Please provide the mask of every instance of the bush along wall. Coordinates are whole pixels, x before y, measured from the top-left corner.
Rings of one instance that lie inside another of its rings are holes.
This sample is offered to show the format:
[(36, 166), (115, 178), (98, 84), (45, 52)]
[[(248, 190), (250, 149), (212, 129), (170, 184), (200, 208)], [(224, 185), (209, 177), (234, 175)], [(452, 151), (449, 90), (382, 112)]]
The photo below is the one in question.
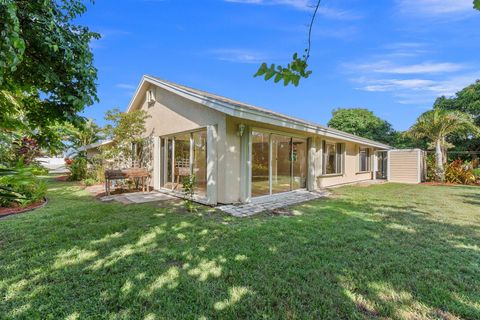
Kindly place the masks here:
[(27, 166), (23, 162), (19, 162), (12, 168), (0, 167), (0, 207), (4, 207), (27, 206), (44, 198), (46, 194), (46, 182), (37, 176), (46, 174), (46, 169), (44, 169), (39, 166), (31, 165)]
[[(480, 168), (475, 168), (479, 165), (473, 161), (468, 161), (460, 159), (457, 159), (450, 162), (445, 165), (445, 182), (450, 183), (456, 184), (471, 185), (480, 185)], [(427, 181), (435, 181), (435, 161), (434, 157), (430, 156), (427, 159)]]

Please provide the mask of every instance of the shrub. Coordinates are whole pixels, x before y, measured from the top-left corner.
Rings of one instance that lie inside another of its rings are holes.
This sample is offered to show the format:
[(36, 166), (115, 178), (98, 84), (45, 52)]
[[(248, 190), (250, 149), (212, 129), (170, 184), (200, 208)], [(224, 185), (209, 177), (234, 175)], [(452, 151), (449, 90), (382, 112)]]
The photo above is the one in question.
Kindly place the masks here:
[(91, 178), (87, 178), (83, 180), (84, 185), (87, 186), (91, 186), (96, 184), (98, 182), (95, 179)]
[(68, 159), (65, 161), (70, 172), (70, 175), (69, 180), (74, 181), (80, 181), (86, 179), (87, 177), (88, 170), (87, 169), (87, 159), (83, 157), (78, 157), (74, 159)]
[(435, 181), (436, 179), (436, 170), (435, 155), (429, 154), (426, 158), (427, 171), (426, 176), (426, 180), (429, 181)]
[(35, 158), (41, 156), (41, 152), (40, 147), (36, 139), (27, 137), (23, 137), (20, 141), (15, 142), (15, 148), (16, 157), (17, 161), (23, 161), (27, 166), (35, 162)]
[(101, 183), (105, 182), (105, 170), (106, 168), (103, 162), (103, 160), (99, 159), (93, 159), (90, 164), (88, 176), (91, 178), (96, 180), (96, 181)]
[(46, 185), (44, 181), (35, 176), (36, 169), (35, 167), (25, 166), (23, 162), (19, 162), (14, 168), (3, 168), (0, 172), (0, 206), (10, 206), (16, 203), (19, 205), (24, 206), (28, 205), (41, 199), (46, 195)]
[(477, 169), (473, 169), (472, 173), (473, 173), (475, 177), (480, 178), (480, 168), (475, 168)]
[(48, 169), (37, 163), (33, 163), (29, 165), (29, 166), (32, 172), (35, 176), (43, 176), (48, 175), (49, 171)]
[(183, 193), (185, 197), (184, 202), (185, 208), (186, 208), (188, 212), (195, 212), (197, 209), (195, 204), (193, 200), (194, 198), (194, 190), (196, 182), (196, 180), (195, 175), (190, 175), (186, 177), (185, 177), (182, 182), (182, 187)]
[(445, 172), (445, 177), (447, 182), (461, 184), (472, 184), (476, 182), (476, 179), (472, 168), (470, 164), (459, 159), (458, 159), (446, 165)]

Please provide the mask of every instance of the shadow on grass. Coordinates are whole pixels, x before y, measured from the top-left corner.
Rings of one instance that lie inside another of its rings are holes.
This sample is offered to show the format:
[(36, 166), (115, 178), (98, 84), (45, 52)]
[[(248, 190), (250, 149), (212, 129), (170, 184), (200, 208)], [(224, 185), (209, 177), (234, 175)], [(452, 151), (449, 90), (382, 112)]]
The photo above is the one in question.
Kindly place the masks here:
[(477, 194), (466, 194), (462, 196), (464, 198), (464, 202), (465, 202), (472, 205), (480, 206), (480, 187), (479, 189), (479, 193)]
[(435, 210), (419, 205), (401, 205), (364, 190), (364, 196), (310, 202), (295, 208), (303, 215), (292, 217), (278, 217), (260, 216), (249, 219), (237, 219), (209, 211), (201, 211), (195, 214), (173, 212), (167, 207), (159, 207), (154, 204), (124, 206), (120, 204), (94, 202), (88, 194), (67, 183), (55, 183), (51, 205), (36, 216), (10, 221), (10, 225), (0, 224), (0, 270), (1, 318), (43, 318), (47, 317), (94, 318), (279, 318), (447, 318), (456, 316), (473, 319), (480, 317), (480, 281), (479, 277), (480, 237), (477, 225), (466, 226), (434, 219)]

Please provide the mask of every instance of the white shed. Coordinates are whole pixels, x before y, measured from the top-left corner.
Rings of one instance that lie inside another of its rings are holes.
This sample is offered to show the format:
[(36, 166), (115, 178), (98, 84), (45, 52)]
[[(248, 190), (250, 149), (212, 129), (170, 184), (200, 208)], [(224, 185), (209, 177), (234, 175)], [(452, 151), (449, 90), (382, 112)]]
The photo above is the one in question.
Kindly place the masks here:
[(425, 152), (420, 149), (400, 149), (396, 150), (388, 150), (388, 182), (409, 183), (415, 184), (425, 181), (426, 173)]

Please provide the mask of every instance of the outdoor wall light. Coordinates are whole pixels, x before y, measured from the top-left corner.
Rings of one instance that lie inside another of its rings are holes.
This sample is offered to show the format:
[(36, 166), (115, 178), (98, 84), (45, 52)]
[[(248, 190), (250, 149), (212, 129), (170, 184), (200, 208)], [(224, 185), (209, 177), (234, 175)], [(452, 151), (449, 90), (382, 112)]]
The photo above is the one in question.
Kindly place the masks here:
[(241, 137), (243, 136), (246, 126), (245, 124), (239, 124), (238, 127), (237, 135)]

